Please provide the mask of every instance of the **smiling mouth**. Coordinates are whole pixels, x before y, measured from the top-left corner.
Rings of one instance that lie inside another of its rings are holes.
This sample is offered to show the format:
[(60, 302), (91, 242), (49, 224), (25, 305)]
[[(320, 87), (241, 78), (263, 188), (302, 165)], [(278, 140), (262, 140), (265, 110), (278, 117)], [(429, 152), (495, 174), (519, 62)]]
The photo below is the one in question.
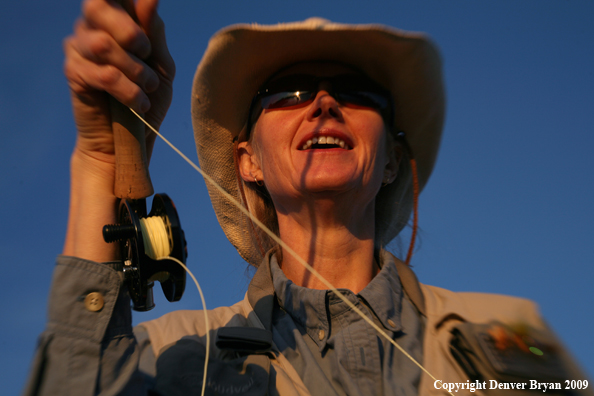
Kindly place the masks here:
[(350, 150), (351, 148), (345, 141), (339, 138), (330, 136), (323, 136), (310, 139), (301, 147), (301, 150), (316, 149), (324, 149), (339, 148), (347, 150)]

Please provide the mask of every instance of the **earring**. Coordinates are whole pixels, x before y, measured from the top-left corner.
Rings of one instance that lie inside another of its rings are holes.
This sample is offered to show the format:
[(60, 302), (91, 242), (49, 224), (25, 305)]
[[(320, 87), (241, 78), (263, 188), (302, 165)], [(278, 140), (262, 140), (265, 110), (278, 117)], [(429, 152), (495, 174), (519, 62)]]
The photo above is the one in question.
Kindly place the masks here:
[(391, 183), (391, 177), (389, 173), (390, 172), (386, 170), (384, 173), (384, 176), (382, 182), (382, 187), (384, 187)]
[(254, 175), (254, 181), (258, 186), (262, 186), (264, 185), (263, 181), (258, 181), (256, 177)]

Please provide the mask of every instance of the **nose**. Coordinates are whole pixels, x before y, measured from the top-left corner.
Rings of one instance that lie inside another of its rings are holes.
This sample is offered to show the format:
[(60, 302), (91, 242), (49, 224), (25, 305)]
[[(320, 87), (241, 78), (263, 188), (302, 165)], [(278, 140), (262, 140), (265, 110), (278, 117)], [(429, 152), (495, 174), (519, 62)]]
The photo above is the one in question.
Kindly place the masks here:
[(329, 87), (325, 87), (322, 82), (320, 88), (315, 98), (309, 108), (307, 115), (308, 120), (311, 121), (322, 119), (326, 117), (332, 118), (338, 121), (343, 121), (343, 115), (336, 100), (329, 92)]

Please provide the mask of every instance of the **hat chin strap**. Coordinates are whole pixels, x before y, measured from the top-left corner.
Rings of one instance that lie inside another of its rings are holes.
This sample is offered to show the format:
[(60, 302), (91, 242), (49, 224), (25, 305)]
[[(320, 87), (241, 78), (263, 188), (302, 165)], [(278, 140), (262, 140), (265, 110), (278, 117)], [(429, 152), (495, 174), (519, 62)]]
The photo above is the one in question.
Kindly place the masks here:
[(405, 132), (399, 131), (396, 135), (396, 139), (403, 145), (409, 156), (409, 161), (410, 163), (413, 181), (413, 222), (411, 239), (405, 263), (409, 267), (414, 250), (418, 225), (418, 209), (419, 185), (417, 164), (412, 150), (406, 138)]
[(406, 265), (410, 265), (410, 263), (413, 253), (416, 238), (418, 223), (418, 207), (419, 187), (417, 167), (416, 160), (412, 156), (412, 152), (409, 151), (411, 155), (410, 161), (413, 179), (413, 223), (412, 234), (406, 261), (405, 260)]

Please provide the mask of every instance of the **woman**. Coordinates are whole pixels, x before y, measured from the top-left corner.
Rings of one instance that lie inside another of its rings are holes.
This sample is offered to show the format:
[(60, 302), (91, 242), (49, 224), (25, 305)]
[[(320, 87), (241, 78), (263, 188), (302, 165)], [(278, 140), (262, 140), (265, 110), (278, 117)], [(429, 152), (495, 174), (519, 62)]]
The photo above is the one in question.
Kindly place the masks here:
[[(412, 155), (417, 159), (420, 188), (426, 183), (434, 163), (443, 121), (443, 91), (438, 53), (424, 37), (380, 27), (352, 27), (316, 20), (271, 27), (237, 26), (221, 32), (213, 38), (196, 75), (193, 93), (193, 117), (199, 157), (203, 169), (269, 227), (293, 250), (316, 269), (429, 372), (442, 382), (465, 383), (469, 377), (448, 351), (452, 330), (463, 322), (485, 324), (497, 319), (507, 324), (520, 319), (528, 327), (546, 330), (531, 303), (503, 296), (461, 295), (421, 285), (403, 263), (382, 249), (409, 220), (413, 198), (413, 175), (408, 163)], [(43, 335), (28, 390), (32, 394), (144, 394), (151, 391), (166, 395), (196, 393), (202, 382), (206, 330), (213, 336), (207, 391), (216, 394), (443, 394), (443, 388), (387, 340), (377, 336), (370, 326), (299, 264), (297, 258), (279, 247), (209, 185), (211, 199), (221, 225), (242, 256), (258, 268), (244, 301), (209, 312), (210, 324), (207, 330), (199, 312), (176, 312), (131, 330), (129, 302), (116, 270), (114, 247), (103, 242), (100, 233), (102, 226), (115, 221), (114, 154), (106, 91), (127, 106), (146, 113), (147, 122), (158, 128), (169, 105), (175, 67), (167, 49), (163, 27), (153, 0), (139, 1), (134, 8), (140, 27), (124, 10), (104, 0), (88, 0), (72, 37), (65, 42), (66, 67), (79, 134), (72, 160), (72, 187), (69, 224), (64, 251), (55, 273), (48, 328)], [(460, 328), (462, 342), (470, 329)], [(149, 133), (149, 149), (155, 137)]]

